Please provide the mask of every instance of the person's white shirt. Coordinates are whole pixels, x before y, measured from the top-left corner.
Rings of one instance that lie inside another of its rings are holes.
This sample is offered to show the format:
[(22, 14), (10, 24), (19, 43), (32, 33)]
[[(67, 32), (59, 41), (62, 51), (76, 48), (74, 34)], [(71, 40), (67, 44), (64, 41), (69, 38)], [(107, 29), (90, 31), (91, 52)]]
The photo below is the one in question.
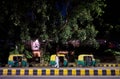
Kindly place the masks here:
[(59, 68), (59, 58), (56, 54), (56, 63), (55, 67)]

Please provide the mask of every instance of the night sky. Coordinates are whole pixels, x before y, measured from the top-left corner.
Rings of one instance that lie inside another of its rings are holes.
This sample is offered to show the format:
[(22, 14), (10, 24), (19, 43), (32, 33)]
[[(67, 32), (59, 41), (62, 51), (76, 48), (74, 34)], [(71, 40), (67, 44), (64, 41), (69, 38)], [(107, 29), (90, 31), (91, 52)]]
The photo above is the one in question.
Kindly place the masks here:
[(105, 12), (103, 16), (104, 17), (104, 21), (107, 23), (115, 25), (118, 24), (120, 24), (120, 5), (119, 0), (106, 0), (107, 6), (105, 9)]

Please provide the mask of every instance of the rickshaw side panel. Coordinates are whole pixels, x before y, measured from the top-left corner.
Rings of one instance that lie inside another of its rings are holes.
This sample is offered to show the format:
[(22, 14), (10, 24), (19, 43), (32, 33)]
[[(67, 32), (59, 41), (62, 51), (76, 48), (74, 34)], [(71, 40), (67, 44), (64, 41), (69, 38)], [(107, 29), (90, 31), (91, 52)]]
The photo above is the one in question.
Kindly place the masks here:
[[(50, 61), (50, 65), (53, 66), (56, 64), (56, 55), (54, 53), (52, 56), (51, 54)], [(58, 57), (63, 57), (64, 59), (63, 64), (65, 68), (68, 64), (67, 60), (65, 60), (65, 55), (63, 54), (58, 54)]]
[(77, 64), (78, 62), (78, 66), (85, 66), (85, 65), (84, 61), (82, 61), (78, 60)]
[(50, 60), (50, 65), (52, 66), (56, 64), (55, 59), (56, 55), (51, 55)]
[[(96, 64), (95, 60), (93, 56), (93, 55), (86, 54), (82, 54), (78, 56), (78, 58), (77, 65), (80, 66), (95, 66)], [(88, 62), (88, 60), (86, 61), (85, 57), (90, 57), (89, 60)]]
[(16, 55), (12, 54), (14, 55), (10, 55), (8, 59), (8, 66), (11, 67), (18, 67), (19, 65), (19, 61), (14, 61), (14, 58), (12, 57), (21, 57), (21, 66), (26, 67), (28, 65), (27, 60), (25, 57), (24, 59), (22, 54), (14, 54)]

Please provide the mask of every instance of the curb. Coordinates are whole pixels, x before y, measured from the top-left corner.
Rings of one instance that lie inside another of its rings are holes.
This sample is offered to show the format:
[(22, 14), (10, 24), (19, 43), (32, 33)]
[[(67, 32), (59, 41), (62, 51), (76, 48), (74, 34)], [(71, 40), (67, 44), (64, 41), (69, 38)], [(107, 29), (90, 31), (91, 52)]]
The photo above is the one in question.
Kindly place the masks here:
[(98, 64), (95, 66), (100, 67), (120, 67), (120, 64)]
[(54, 69), (48, 69), (50, 68), (46, 69), (9, 69), (5, 68), (7, 69), (0, 69), (0, 76), (16, 76), (14, 75), (21, 76), (120, 76), (120, 69), (56, 69), (58, 68)]

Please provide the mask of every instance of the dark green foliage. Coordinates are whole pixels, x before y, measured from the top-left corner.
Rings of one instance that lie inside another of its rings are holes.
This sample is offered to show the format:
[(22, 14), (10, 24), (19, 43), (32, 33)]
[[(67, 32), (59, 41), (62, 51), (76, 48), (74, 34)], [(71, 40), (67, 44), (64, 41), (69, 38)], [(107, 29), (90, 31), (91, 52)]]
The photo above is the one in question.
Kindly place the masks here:
[[(95, 39), (100, 30), (98, 28), (104, 27), (103, 20), (100, 20), (103, 13), (104, 13), (104, 8), (106, 7), (105, 0), (57, 0), (28, 0), (24, 1), (18, 0), (9, 0), (11, 1), (5, 0), (1, 0), (0, 3), (0, 28), (1, 38), (8, 39), (21, 42), (21, 41), (25, 40), (29, 40), (34, 38), (38, 38), (42, 41), (43, 40), (47, 40), (47, 41), (51, 40), (55, 42), (56, 43), (61, 43), (65, 44), (67, 41), (72, 40), (80, 40), (82, 44), (82, 45), (93, 46), (94, 48), (98, 48), (99, 45), (98, 44)], [(63, 9), (58, 9), (57, 6), (57, 2), (62, 8)], [(97, 20), (99, 20), (99, 23), (98, 24), (94, 23)], [(62, 12), (62, 11), (66, 11), (64, 16)], [(108, 30), (104, 30), (108, 33), (110, 29)]]

